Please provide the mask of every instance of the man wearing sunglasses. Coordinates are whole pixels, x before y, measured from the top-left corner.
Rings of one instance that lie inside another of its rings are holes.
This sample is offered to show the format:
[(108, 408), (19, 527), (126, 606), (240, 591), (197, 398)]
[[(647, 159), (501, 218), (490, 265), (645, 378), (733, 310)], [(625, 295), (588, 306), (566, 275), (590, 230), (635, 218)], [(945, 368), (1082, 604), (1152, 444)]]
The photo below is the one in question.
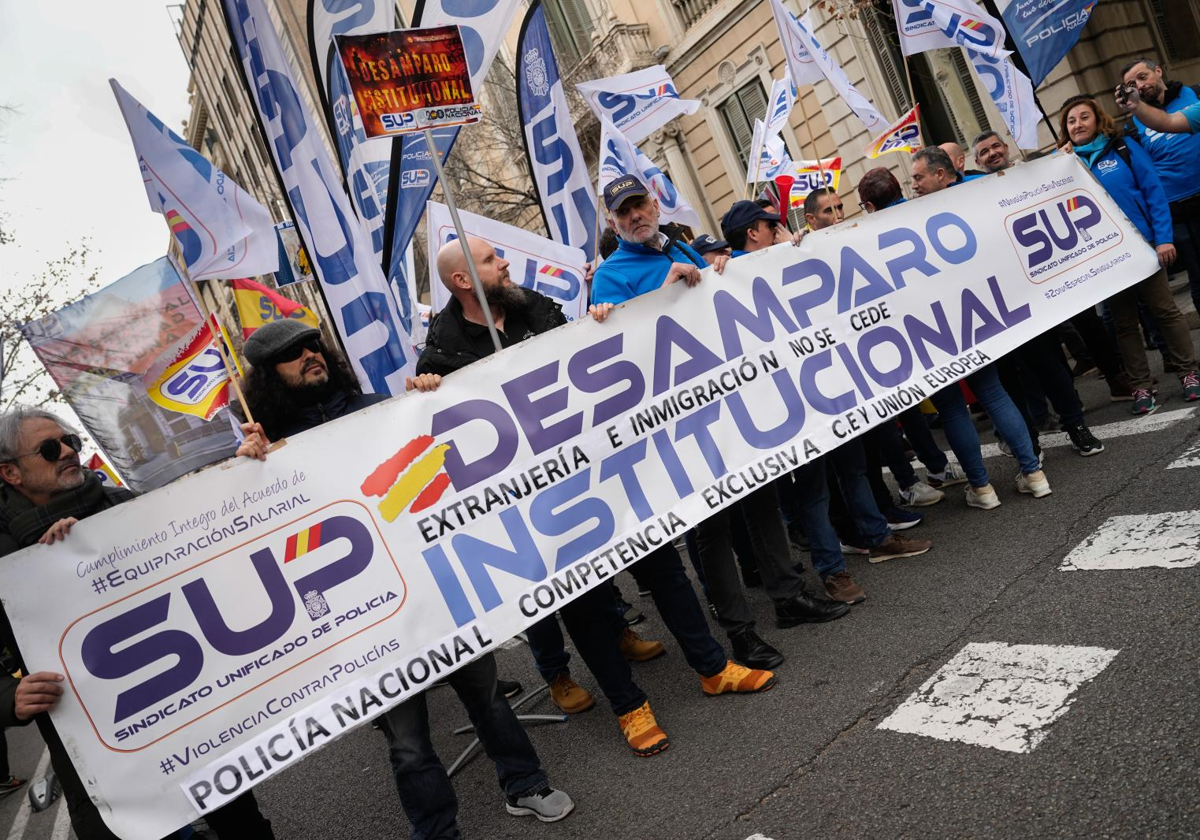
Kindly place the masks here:
[[(66, 538), (75, 523), (134, 497), (128, 490), (103, 486), (95, 473), (82, 467), (79, 454), (82, 440), (53, 414), (38, 408), (20, 406), (0, 415), (0, 557), (39, 543), (48, 546)], [(30, 672), (19, 651), (7, 616), (0, 610), (0, 644), (8, 647), (26, 676), (19, 680), (0, 672), (0, 726), (21, 726), (35, 720), (49, 751), (54, 770), (63, 790), (75, 835), (81, 840), (116, 840), (93, 803), (47, 713), (61, 698), (63, 675), (47, 671)], [(224, 840), (250, 838), (274, 839), (269, 822), (261, 814), (252, 793), (246, 793), (206, 817), (210, 827)]]

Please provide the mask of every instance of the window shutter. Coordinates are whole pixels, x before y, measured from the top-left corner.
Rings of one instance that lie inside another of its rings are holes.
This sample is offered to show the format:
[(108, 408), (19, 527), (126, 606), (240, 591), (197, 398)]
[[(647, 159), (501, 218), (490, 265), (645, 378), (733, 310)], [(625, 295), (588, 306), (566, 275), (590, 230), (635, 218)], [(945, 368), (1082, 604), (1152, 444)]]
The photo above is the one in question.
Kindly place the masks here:
[(868, 38), (886, 82), (894, 103), (900, 112), (909, 111), (912, 107), (907, 87), (906, 76), (903, 65), (904, 58), (899, 48), (897, 24), (889, 5), (887, 11), (883, 10), (878, 4), (868, 7), (868, 19), (864, 23)]
[(1195, 14), (1189, 7), (1187, 0), (1147, 0), (1164, 51), (1166, 60), (1172, 62), (1191, 59), (1200, 56), (1200, 35)]
[[(988, 127), (989, 121), (981, 98), (962, 50), (954, 50), (952, 54), (952, 60), (959, 77), (962, 81), (969, 103), (979, 126)], [(969, 143), (972, 138), (965, 137), (965, 141)]]

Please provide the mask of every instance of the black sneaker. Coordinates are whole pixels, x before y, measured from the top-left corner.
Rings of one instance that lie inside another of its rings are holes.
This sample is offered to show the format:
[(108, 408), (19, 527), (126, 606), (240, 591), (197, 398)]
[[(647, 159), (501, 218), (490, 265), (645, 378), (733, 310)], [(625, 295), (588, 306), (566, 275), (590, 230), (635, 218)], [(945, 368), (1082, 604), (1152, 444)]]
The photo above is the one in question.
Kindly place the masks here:
[(523, 687), (520, 682), (501, 679), (497, 679), (497, 686), (498, 690), (506, 699), (510, 699), (523, 691)]
[(1086, 457), (1104, 452), (1105, 448), (1102, 443), (1086, 426), (1081, 424), (1077, 427), (1065, 429), (1073, 446), (1081, 455)]
[(574, 810), (574, 803), (566, 793), (546, 786), (540, 790), (519, 796), (506, 796), (506, 811), (513, 816), (534, 816), (542, 822), (554, 822), (564, 818)]

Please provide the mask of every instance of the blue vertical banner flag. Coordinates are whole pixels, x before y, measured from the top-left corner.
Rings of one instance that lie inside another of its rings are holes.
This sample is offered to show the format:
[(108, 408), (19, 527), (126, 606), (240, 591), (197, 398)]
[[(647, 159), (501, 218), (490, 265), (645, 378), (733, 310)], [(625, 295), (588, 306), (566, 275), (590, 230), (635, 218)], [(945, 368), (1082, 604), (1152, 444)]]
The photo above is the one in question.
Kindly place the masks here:
[(1011, 0), (1000, 12), (1007, 29), (1027, 67), (1033, 87), (1038, 86), (1078, 41), (1098, 0), (1061, 0), (1051, 3), (1040, 0)]
[(277, 33), (262, 0), (222, 0), (233, 47), (251, 94), (252, 104), (300, 234), (350, 362), (364, 390), (377, 393), (403, 393), (405, 377), (415, 368), (415, 353), (370, 240), (356, 219), (338, 173), (324, 146), (314, 119), (305, 107)]
[[(381, 265), (385, 248), (385, 214), (391, 154), (391, 144), (382, 142), (368, 143), (357, 107), (333, 41), (335, 36), (385, 31), (393, 28), (395, 21), (394, 4), (389, 0), (308, 0), (308, 34), (310, 55), (316, 76), (325, 118), (335, 145), (348, 193), (357, 216)], [(389, 278), (403, 329), (412, 336), (415, 306), (410, 287), (402, 274), (397, 278)]]
[[(391, 238), (388, 254), (387, 275), (395, 285), (404, 277), (405, 254), (437, 180), (429, 149), (423, 133), (403, 137), (393, 149), (387, 199), (387, 235)], [(445, 25), (459, 25), (470, 73), (472, 89), (479, 91), (522, 0), (417, 0), (412, 26), (424, 28)], [(459, 127), (433, 130), (436, 150), (441, 160), (446, 160), (457, 137)]]
[(589, 262), (596, 257), (596, 198), (568, 106), (540, 0), (534, 0), (525, 16), (519, 36), (517, 54), (517, 95), (523, 128), (527, 160), (547, 230), (554, 241), (583, 250)]

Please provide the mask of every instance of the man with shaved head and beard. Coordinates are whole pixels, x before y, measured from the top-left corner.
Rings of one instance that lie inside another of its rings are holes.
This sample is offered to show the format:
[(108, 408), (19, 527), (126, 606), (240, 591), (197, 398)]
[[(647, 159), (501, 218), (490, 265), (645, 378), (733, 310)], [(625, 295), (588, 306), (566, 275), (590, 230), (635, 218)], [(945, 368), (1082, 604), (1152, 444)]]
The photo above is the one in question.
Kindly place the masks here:
[[(347, 363), (335, 350), (324, 345), (319, 331), (297, 320), (283, 319), (258, 328), (245, 343), (244, 353), (252, 368), (246, 380), (246, 399), (258, 422), (241, 426), (246, 435), (237, 455), (265, 460), (271, 441), (298, 433), (386, 400), (388, 395), (364, 394)], [(517, 816), (533, 816), (544, 822), (558, 821), (572, 812), (574, 805), (568, 794), (550, 787), (535, 749), (497, 685), (497, 665), (490, 652), (445, 677), (464, 706), (481, 744), (495, 765), (507, 813)], [(394, 779), (402, 806), (412, 824), (414, 838), (459, 838), (457, 819), (458, 803), (449, 778), (431, 743), (425, 693), (421, 693), (389, 709), (377, 719), (387, 740)], [(498, 288), (507, 277), (505, 264), (483, 243), (473, 242), (481, 267), (489, 265), (489, 297), (520, 299), (520, 289)], [(417, 386), (413, 377), (405, 382), (409, 391)], [(473, 315), (482, 320), (476, 301)]]
[(981, 177), (986, 173), (975, 170), (966, 170), (966, 154), (960, 145), (955, 142), (946, 142), (938, 146), (951, 158), (959, 183)]

